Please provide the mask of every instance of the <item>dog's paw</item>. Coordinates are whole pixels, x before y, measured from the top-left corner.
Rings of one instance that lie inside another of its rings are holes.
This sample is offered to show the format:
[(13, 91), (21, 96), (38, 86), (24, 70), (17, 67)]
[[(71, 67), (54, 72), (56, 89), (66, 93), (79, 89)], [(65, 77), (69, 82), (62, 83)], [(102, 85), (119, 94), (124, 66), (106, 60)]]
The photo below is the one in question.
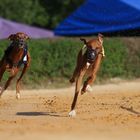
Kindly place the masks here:
[(92, 87), (89, 85), (87, 85), (86, 90), (88, 92), (92, 92)]
[(87, 92), (83, 90), (81, 90), (81, 95), (82, 95)]
[(92, 87), (89, 85), (87, 85), (85, 90), (85, 88), (82, 88), (81, 92), (81, 96), (82, 95), (87, 92), (92, 92)]
[(69, 117), (75, 117), (76, 115), (76, 111), (75, 110), (71, 110), (73, 111), (69, 112)]
[(17, 93), (16, 95), (16, 99), (20, 99), (20, 93)]

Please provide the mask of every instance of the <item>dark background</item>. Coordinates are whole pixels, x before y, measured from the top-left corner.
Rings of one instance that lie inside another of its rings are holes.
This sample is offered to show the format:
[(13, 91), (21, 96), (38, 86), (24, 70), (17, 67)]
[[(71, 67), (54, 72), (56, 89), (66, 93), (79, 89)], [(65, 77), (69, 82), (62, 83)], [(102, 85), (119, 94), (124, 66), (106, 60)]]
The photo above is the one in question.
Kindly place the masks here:
[(49, 29), (52, 29), (61, 21), (82, 4), (85, 1), (83, 0), (13, 0), (0, 0), (0, 17), (23, 23)]

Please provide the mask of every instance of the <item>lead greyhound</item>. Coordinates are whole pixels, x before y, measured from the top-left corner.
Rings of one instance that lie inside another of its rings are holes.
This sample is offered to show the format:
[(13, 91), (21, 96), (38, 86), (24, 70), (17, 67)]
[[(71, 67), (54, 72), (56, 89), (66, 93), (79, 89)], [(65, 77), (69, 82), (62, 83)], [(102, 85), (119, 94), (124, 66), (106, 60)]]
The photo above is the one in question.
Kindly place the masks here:
[[(100, 64), (102, 60), (103, 57), (105, 56), (103, 44), (103, 35), (99, 34), (98, 33), (98, 37), (94, 39), (88, 41), (85, 39), (79, 39), (84, 42), (84, 46), (83, 47), (78, 54), (77, 61), (77, 63), (74, 71), (73, 74), (72, 78), (70, 80), (71, 83), (77, 82), (76, 83), (75, 93), (71, 107), (71, 112), (70, 110), (69, 116), (73, 117), (74, 115), (75, 117), (76, 113), (75, 109), (78, 96), (79, 93), (83, 94), (87, 91), (89, 91), (91, 90), (91, 86), (90, 86), (95, 80), (98, 69), (99, 71)], [(84, 83), (82, 89), (80, 90), (81, 85), (82, 81), (83, 78), (86, 73), (88, 76), (88, 77)]]

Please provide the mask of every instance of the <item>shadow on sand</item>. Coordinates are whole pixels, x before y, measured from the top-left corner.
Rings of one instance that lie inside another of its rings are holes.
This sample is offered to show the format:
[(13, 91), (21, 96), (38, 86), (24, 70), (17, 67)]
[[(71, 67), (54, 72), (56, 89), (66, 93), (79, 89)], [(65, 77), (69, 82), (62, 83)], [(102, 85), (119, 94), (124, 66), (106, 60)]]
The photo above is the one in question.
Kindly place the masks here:
[(53, 112), (17, 112), (16, 115), (23, 116), (46, 116), (44, 115), (48, 116), (59, 117), (69, 117), (65, 115), (61, 115)]
[(140, 112), (134, 110), (133, 107), (128, 108), (130, 107), (128, 107), (120, 106), (120, 108), (128, 111), (139, 116), (140, 114)]

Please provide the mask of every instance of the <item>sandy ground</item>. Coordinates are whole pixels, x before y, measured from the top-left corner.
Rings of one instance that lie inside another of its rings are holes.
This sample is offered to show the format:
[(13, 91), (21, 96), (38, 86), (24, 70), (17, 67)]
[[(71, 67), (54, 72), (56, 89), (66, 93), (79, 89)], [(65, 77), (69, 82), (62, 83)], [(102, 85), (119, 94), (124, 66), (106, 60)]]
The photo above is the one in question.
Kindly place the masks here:
[(115, 84), (99, 85), (93, 86), (93, 92), (85, 94), (79, 97), (77, 108), (77, 116), (73, 118), (68, 117), (68, 114), (72, 100), (74, 91), (74, 87), (64, 89), (44, 90), (25, 90), (21, 91), (22, 96), (20, 100), (16, 100), (15, 95), (15, 91), (6, 91), (0, 100), (0, 140), (36, 140), (40, 139), (41, 140), (57, 140), (55, 139), (64, 140), (64, 139), (71, 140), (85, 140), (83, 139), (92, 140), (139, 140), (140, 138), (140, 80), (129, 82), (123, 82)]

